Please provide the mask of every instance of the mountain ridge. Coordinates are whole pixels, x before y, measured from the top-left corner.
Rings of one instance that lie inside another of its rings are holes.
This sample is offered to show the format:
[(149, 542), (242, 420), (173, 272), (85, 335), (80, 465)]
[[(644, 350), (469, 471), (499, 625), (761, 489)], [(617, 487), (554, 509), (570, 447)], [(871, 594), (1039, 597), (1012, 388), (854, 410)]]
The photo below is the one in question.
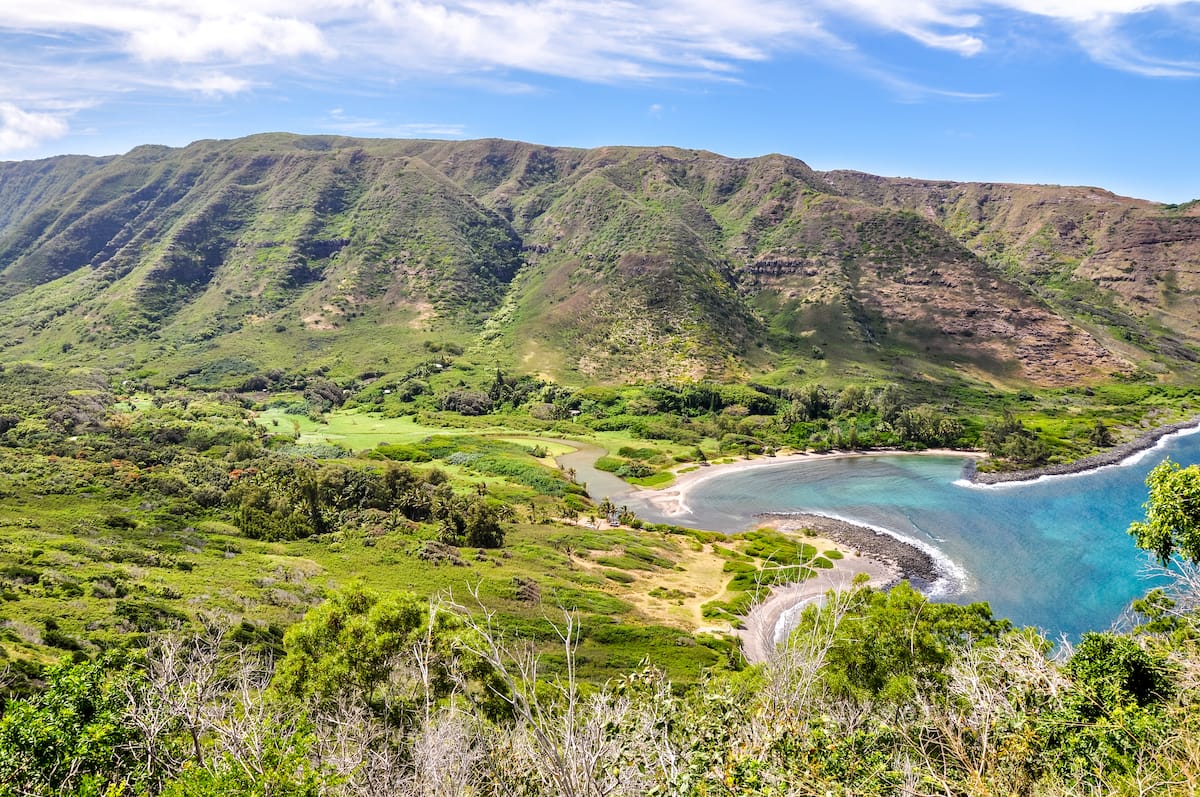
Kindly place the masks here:
[(1063, 385), (1120, 377), (1190, 375), (1199, 359), (1200, 210), (1124, 198), (1099, 189), (886, 178), (849, 171), (816, 172), (798, 159), (776, 154), (744, 159), (673, 147), (557, 148), (496, 139), (456, 142), (264, 134), (175, 148), (147, 146), (104, 159), (75, 156), (0, 164), (0, 345), (6, 358), (78, 357), (181, 373), (216, 367), (216, 382), (268, 367), (318, 366), (349, 374), (422, 356), (428, 339), (454, 340), (485, 360), (574, 382), (765, 377), (784, 380), (847, 369), (1013, 384)]

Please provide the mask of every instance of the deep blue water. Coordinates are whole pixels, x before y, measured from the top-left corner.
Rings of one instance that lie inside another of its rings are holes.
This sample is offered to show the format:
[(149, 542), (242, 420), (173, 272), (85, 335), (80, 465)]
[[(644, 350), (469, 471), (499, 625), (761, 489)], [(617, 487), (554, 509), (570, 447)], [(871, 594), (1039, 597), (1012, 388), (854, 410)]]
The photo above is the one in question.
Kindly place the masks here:
[(997, 616), (1007, 617), (1020, 625), (1034, 625), (1053, 635), (1110, 628), (1132, 600), (1154, 585), (1145, 572), (1152, 558), (1137, 549), (1126, 530), (1131, 521), (1142, 519), (1147, 492), (1144, 481), (1149, 470), (1167, 456), (1184, 465), (1200, 463), (1200, 433), (1171, 437), (1135, 463), (1025, 484), (987, 488), (967, 486), (959, 482), (965, 458), (903, 455), (840, 458), (811, 462), (780, 463), (716, 476), (696, 484), (685, 496), (689, 514), (664, 517), (632, 498), (627, 501), (642, 517), (708, 529), (738, 530), (753, 526), (756, 514), (767, 512), (815, 512), (869, 524), (926, 544), (947, 560), (959, 576), (943, 598), (956, 601), (988, 600)]

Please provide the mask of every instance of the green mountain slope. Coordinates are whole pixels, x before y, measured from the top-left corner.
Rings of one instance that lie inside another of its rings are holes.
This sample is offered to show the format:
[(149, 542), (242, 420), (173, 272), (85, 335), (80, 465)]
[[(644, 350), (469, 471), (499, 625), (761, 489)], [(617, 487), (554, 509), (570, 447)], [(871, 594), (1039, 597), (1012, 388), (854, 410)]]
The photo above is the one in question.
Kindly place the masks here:
[(1196, 263), (1200, 261), (1200, 215), (1084, 189), (964, 185), (883, 179), (849, 172), (816, 173), (800, 161), (775, 155), (741, 161), (694, 150), (613, 147), (573, 150), (494, 140), (460, 142), (371, 140), (270, 134), (231, 141), (202, 141), (180, 149), (146, 146), (113, 158), (68, 158), (0, 165), (0, 340), (4, 357), (112, 362), (211, 384), (230, 384), (267, 369), (324, 369), (346, 374), (399, 367), (425, 355), (428, 342), (452, 342), (498, 364), (577, 383), (762, 376), (785, 381), (802, 373), (857, 371), (1040, 384), (1084, 382), (1140, 370), (1188, 374), (1197, 360)]

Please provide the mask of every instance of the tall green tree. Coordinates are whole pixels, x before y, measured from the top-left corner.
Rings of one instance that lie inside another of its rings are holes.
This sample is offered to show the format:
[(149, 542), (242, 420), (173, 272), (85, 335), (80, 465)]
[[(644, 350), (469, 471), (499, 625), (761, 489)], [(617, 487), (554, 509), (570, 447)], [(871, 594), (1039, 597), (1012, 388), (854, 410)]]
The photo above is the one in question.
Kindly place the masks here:
[(282, 693), (332, 699), (345, 689), (356, 689), (369, 696), (387, 679), (393, 658), (403, 653), (418, 637), (426, 617), (425, 604), (411, 593), (399, 593), (385, 597), (356, 582), (344, 591), (334, 593), (325, 602), (308, 612), (302, 621), (289, 628), (284, 638), (285, 657), (278, 666), (274, 684)]
[(910, 699), (920, 686), (939, 682), (954, 653), (985, 640), (994, 639), (1012, 627), (1007, 621), (994, 619), (987, 603), (964, 605), (931, 602), (905, 581), (888, 591), (860, 588), (852, 595), (845, 614), (839, 619), (831, 612), (816, 606), (805, 612), (797, 630), (801, 635), (811, 632), (814, 626), (827, 624), (831, 642), (825, 656), (822, 678), (834, 694), (864, 700), (880, 700), (899, 704)]
[(1149, 498), (1144, 505), (1145, 519), (1131, 524), (1128, 531), (1135, 539), (1139, 547), (1156, 555), (1165, 566), (1176, 552), (1193, 562), (1200, 562), (1200, 466), (1193, 465), (1185, 468), (1168, 459), (1156, 466), (1147, 477), (1146, 484), (1149, 489)]

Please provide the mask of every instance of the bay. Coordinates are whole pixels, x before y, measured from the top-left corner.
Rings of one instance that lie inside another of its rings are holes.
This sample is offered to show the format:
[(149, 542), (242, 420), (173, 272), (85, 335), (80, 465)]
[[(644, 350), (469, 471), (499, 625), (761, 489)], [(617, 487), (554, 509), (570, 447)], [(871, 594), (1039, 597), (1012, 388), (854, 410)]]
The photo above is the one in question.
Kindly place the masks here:
[(692, 486), (686, 493), (684, 514), (664, 515), (634, 494), (622, 498), (646, 520), (733, 532), (752, 527), (760, 513), (818, 513), (872, 526), (921, 544), (936, 554), (948, 577), (933, 589), (936, 598), (961, 602), (988, 600), (996, 614), (1021, 625), (1034, 625), (1056, 638), (1061, 633), (1073, 638), (1087, 630), (1105, 630), (1118, 621), (1129, 603), (1159, 582), (1148, 571), (1153, 559), (1136, 548), (1126, 530), (1131, 522), (1142, 518), (1147, 492), (1144, 481), (1151, 468), (1167, 457), (1184, 465), (1200, 463), (1200, 433), (1173, 435), (1130, 462), (1085, 473), (993, 487), (969, 485), (960, 480), (966, 457), (911, 455), (856, 456), (780, 463), (715, 475)]

